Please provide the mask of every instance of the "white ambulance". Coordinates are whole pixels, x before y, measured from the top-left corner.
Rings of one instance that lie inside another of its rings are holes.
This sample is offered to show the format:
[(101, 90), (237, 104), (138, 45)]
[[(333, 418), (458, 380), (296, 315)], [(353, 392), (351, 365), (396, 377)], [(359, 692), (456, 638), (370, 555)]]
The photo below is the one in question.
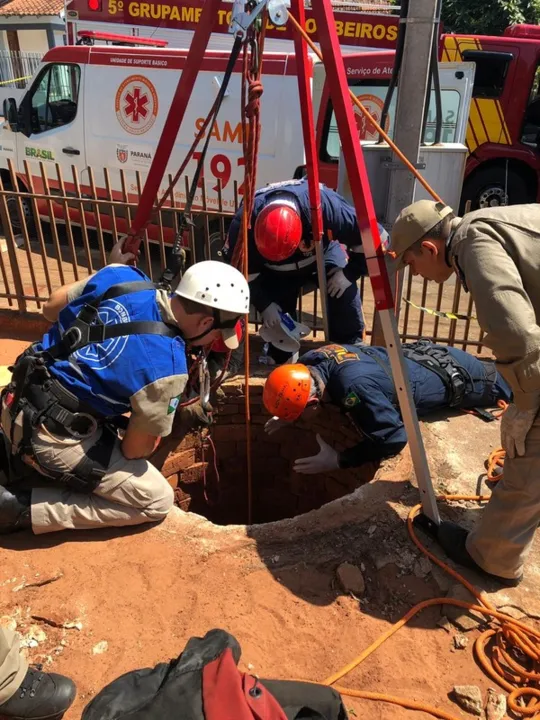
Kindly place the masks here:
[[(93, 194), (94, 188), (105, 199), (110, 191), (116, 201), (136, 203), (150, 167), (179, 77), (187, 59), (187, 50), (178, 49), (79, 45), (53, 48), (45, 56), (18, 107), (13, 98), (6, 101), (0, 143), (0, 171), (5, 186), (10, 184), (8, 165), (12, 160), (21, 189), (29, 189), (24, 166), (28, 164), (35, 192), (46, 191), (44, 179), (54, 193), (61, 190), (61, 179), (68, 194)], [(263, 66), (262, 129), (258, 167), (258, 187), (301, 174), (304, 155), (294, 53), (266, 53)], [(241, 117), (241, 78), (239, 61), (229, 85), (211, 141), (204, 169), (205, 198), (200, 191), (195, 206), (232, 213), (242, 197), (244, 166)], [(160, 192), (166, 191), (168, 176), (176, 174), (220, 87), (229, 55), (227, 51), (207, 51)], [(344, 56), (350, 85), (379, 118), (393, 63), (393, 51), (371, 52)], [(336, 188), (339, 143), (323, 66), (312, 58), (314, 104), (322, 181)], [(473, 75), (472, 70), (456, 72), (458, 64), (446, 63), (440, 67), (446, 142), (464, 142)], [(116, 219), (118, 232), (126, 232), (131, 218), (119, 206)], [(363, 139), (376, 139), (373, 128), (359, 116), (358, 129)], [(187, 194), (184, 178), (174, 189), (175, 204), (182, 205)], [(88, 205), (85, 220), (89, 228), (97, 225), (93, 207)], [(70, 203), (71, 221), (80, 222), (80, 203)], [(59, 220), (63, 219), (66, 205), (58, 202), (53, 209)], [(101, 216), (103, 230), (111, 229), (111, 218), (108, 212)], [(186, 175), (192, 177), (198, 155), (187, 166)], [(172, 239), (172, 228), (164, 229), (167, 243)], [(429, 120), (426, 135), (433, 131), (433, 117)], [(392, 127), (396, 96), (390, 114)], [(43, 216), (48, 218), (48, 208), (43, 206)]]

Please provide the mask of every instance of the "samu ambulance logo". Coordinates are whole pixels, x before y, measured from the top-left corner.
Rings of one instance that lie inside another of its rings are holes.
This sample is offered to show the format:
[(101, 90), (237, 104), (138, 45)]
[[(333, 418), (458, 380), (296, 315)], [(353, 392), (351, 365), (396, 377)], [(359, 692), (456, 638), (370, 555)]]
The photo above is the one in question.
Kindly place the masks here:
[[(365, 115), (355, 108), (355, 118), (360, 140), (374, 141), (378, 139), (379, 134), (373, 123)], [(376, 122), (380, 125), (382, 117), (382, 113), (384, 106), (384, 101), (375, 95), (368, 94), (364, 95), (359, 95), (358, 98)], [(387, 117), (384, 130), (388, 132), (391, 120)]]
[(143, 135), (151, 129), (157, 117), (159, 105), (157, 93), (152, 83), (144, 77), (139, 75), (132, 75), (122, 82), (116, 94), (115, 105), (115, 110), (118, 121), (124, 130), (133, 135)]
[[(121, 355), (126, 347), (129, 338), (128, 335), (109, 339), (102, 343), (89, 345), (74, 353), (75, 359), (96, 371), (101, 371), (111, 366)], [(130, 316), (126, 308), (120, 303), (113, 300), (109, 300), (100, 305), (98, 315), (100, 322), (106, 325), (113, 325), (130, 321)]]

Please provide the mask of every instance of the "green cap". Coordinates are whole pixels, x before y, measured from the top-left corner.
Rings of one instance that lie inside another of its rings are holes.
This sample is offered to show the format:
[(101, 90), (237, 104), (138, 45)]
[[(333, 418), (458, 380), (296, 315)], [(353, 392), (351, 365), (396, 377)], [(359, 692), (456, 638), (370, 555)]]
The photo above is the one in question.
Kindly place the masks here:
[(392, 229), (390, 252), (394, 255), (396, 264), (395, 269), (403, 268), (405, 252), (419, 240), (426, 236), (436, 225), (453, 212), (452, 208), (441, 203), (428, 200), (420, 200), (405, 208), (397, 218)]

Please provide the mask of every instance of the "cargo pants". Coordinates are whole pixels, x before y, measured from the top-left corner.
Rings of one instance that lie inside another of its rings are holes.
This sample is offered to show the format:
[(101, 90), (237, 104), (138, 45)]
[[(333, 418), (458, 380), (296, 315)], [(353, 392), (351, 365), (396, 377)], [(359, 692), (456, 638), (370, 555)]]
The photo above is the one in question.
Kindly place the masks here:
[(28, 669), (28, 665), (24, 658), (20, 655), (18, 635), (10, 630), (0, 628), (0, 706), (8, 701), (15, 693), (21, 685), (26, 675)]
[(487, 505), (483, 510), (480, 523), (467, 539), (467, 550), (474, 560), (487, 572), (509, 579), (521, 577), (525, 560), (531, 548), (535, 533), (540, 524), (540, 412), (526, 438), (526, 451), (524, 456), (506, 459), (504, 465), (504, 476), (497, 484)]
[[(174, 499), (173, 490), (161, 473), (146, 459), (127, 460), (122, 453), (120, 439), (115, 441), (107, 471), (97, 489), (91, 494), (79, 493), (47, 476), (47, 471), (58, 473), (69, 473), (76, 467), (87, 452), (100, 440), (103, 429), (99, 428), (89, 437), (83, 440), (56, 436), (42, 427), (34, 431), (32, 439), (35, 459), (33, 466), (44, 477), (39, 487), (32, 488), (31, 503), (31, 513), (32, 529), (35, 534), (42, 534), (68, 529), (85, 530), (104, 527), (120, 527), (162, 521), (173, 507)], [(7, 437), (11, 437), (11, 417), (5, 405), (2, 409), (2, 426)], [(19, 442), (21, 436), (18, 418), (13, 438), (15, 443)]]

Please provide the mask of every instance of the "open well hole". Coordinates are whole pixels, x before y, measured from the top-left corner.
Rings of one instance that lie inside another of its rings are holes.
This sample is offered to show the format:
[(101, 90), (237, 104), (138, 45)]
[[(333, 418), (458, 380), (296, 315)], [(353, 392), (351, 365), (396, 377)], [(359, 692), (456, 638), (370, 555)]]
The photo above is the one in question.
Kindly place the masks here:
[[(320, 507), (327, 503), (350, 493), (373, 478), (379, 466), (375, 462), (357, 469), (338, 471), (324, 475), (300, 475), (291, 470), (294, 459), (318, 454), (319, 448), (315, 436), (316, 432), (339, 451), (360, 442), (359, 433), (336, 408), (326, 406), (311, 415), (309, 421), (302, 421), (269, 437), (264, 431), (264, 424), (270, 418), (262, 404), (263, 380), (255, 378), (250, 386), (250, 399), (252, 429), (253, 523), (264, 523), (293, 517)], [(209, 441), (202, 441), (197, 434), (190, 434), (174, 448), (174, 441), (161, 470), (175, 489), (177, 505), (183, 510), (197, 513), (220, 525), (247, 524), (247, 478), (244, 386), (240, 379), (222, 386), (226, 397), (217, 403), (217, 416), (211, 434), (216, 450), (215, 464), (219, 474), (219, 481), (214, 464), (214, 455)]]

